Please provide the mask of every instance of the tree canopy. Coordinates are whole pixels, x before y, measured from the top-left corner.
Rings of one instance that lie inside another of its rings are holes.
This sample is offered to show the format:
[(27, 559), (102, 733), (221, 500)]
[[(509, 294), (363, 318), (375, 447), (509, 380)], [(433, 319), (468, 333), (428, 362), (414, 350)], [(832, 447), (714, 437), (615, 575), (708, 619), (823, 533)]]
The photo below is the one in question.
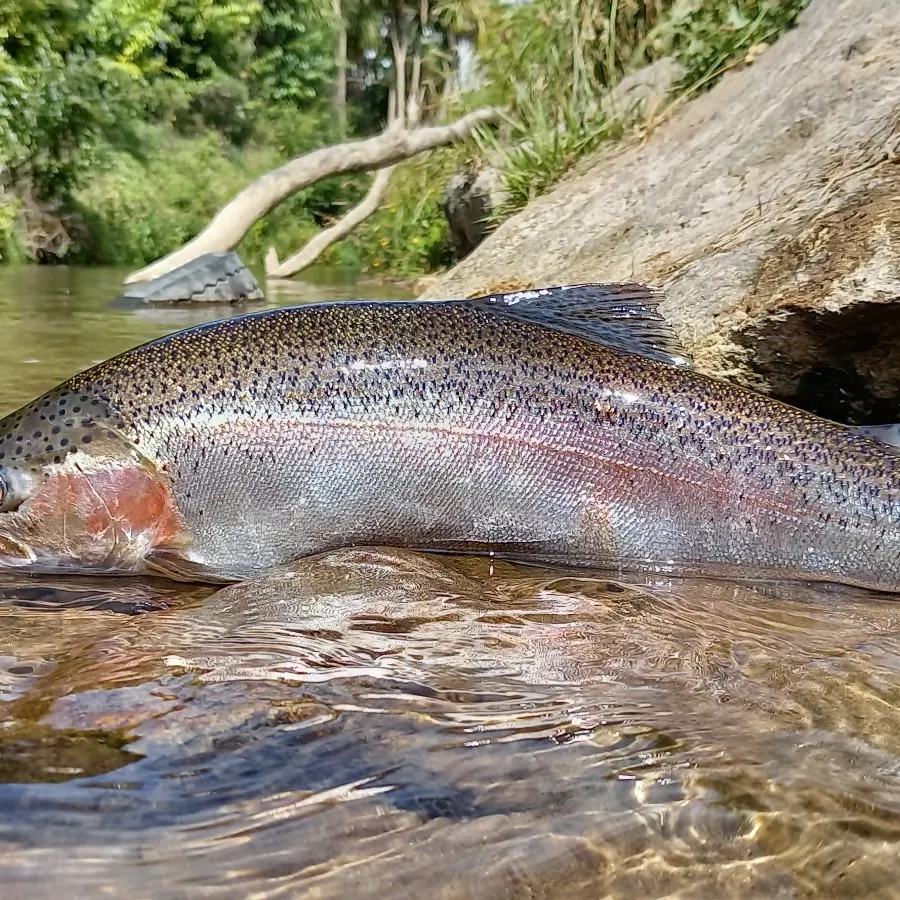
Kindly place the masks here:
[(169, 120), (183, 133), (197, 127), (213, 127), (238, 146), (250, 138), (260, 118), (273, 118), (279, 106), (301, 111), (337, 105), (335, 117), (346, 122), (346, 103), (351, 104), (350, 129), (360, 133), (381, 127), (398, 102), (420, 116), (423, 106), (436, 103), (452, 70), (452, 32), (472, 29), (474, 10), (488, 2), (372, 0), (102, 0), (7, 0), (0, 15), (0, 160), (14, 178), (27, 177), (41, 195), (63, 195), (98, 163), (98, 152), (103, 145), (130, 146), (134, 121)]

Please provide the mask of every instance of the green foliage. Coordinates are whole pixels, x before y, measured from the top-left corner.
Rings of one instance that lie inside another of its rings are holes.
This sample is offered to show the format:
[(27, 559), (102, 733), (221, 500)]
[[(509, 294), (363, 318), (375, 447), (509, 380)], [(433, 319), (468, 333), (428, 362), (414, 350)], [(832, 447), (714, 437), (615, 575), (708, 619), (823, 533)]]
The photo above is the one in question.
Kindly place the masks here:
[[(73, 257), (80, 262), (140, 265), (176, 249), (205, 226), (213, 214), (253, 178), (277, 164), (277, 158), (270, 150), (246, 152), (240, 155), (230, 152), (221, 138), (213, 132), (187, 139), (159, 129), (145, 129), (143, 136), (148, 151), (143, 162), (124, 152), (114, 152), (110, 168), (74, 195), (75, 208), (84, 219), (90, 239), (74, 251)], [(303, 197), (295, 197), (253, 229), (241, 249), (257, 261), (271, 242), (277, 244), (282, 253), (296, 248), (293, 242), (306, 240), (315, 230), (315, 224), (305, 209)]]
[(549, 190), (583, 157), (594, 151), (603, 143), (618, 138), (623, 130), (620, 122), (606, 116), (597, 108), (579, 112), (573, 101), (566, 101), (564, 105), (552, 111), (535, 101), (523, 97), (518, 104), (519, 116), (511, 122), (511, 133), (501, 142), (493, 132), (483, 131), (477, 137), (483, 152), (499, 166), (503, 183), (503, 202), (494, 212), (495, 220), (502, 220), (521, 210), (532, 200)]
[(260, 8), (254, 42), (255, 54), (247, 69), (255, 95), (263, 101), (296, 107), (313, 106), (323, 93), (330, 93), (337, 69), (335, 53), (337, 25), (330, 5), (318, 0), (264, 0)]
[(478, 150), (473, 145), (462, 145), (440, 151), (434, 151), (399, 165), (393, 174), (384, 206), (332, 251), (329, 261), (361, 268), (371, 273), (410, 277), (450, 265), (453, 261), (447, 221), (442, 207), (447, 183), (454, 172)]
[(77, 47), (55, 50), (52, 31), (31, 42), (23, 36), (0, 44), (0, 156), (15, 180), (28, 179), (42, 196), (57, 196), (64, 193), (98, 163), (97, 149), (100, 143), (126, 131), (141, 106), (132, 75), (125, 69), (90, 51)]
[(529, 3), (494, 6), (488, 27), (483, 30), (479, 44), (479, 58), (487, 76), (486, 96), (494, 102), (511, 104), (515, 111), (519, 97), (531, 97), (549, 106), (560, 102), (581, 102), (616, 82), (623, 71), (630, 66), (633, 49), (645, 40), (667, 5), (663, 0), (641, 0), (637, 2), (610, 0), (535, 0)]
[(651, 30), (640, 49), (653, 58), (670, 55), (674, 56), (688, 69), (681, 88), (710, 87), (721, 76), (727, 63), (741, 58), (752, 45), (772, 41), (793, 26), (799, 13), (807, 6), (809, 0), (705, 0), (692, 4), (675, 4), (670, 14)]
[(511, 131), (502, 141), (488, 131), (479, 136), (483, 149), (499, 165), (507, 199), (496, 215), (501, 219), (522, 209), (528, 202), (550, 189), (579, 159), (622, 133), (622, 124), (603, 116), (603, 98), (625, 72), (665, 56), (674, 56), (687, 70), (675, 92), (692, 91), (711, 86), (729, 63), (739, 60), (753, 44), (773, 40), (792, 25), (808, 0), (639, 0), (534, 0), (530, 3), (494, 8), (492, 25), (483, 31), (478, 50), (488, 78), (482, 97), (511, 109)]
[(22, 262), (26, 261), (26, 253), (21, 240), (18, 222), (20, 209), (18, 200), (0, 191), (0, 262), (5, 263)]
[(185, 134), (215, 128), (237, 145), (249, 141), (261, 109), (271, 104), (316, 105), (319, 94), (328, 92), (334, 73), (334, 24), (330, 0), (129, 0), (6, 0), (0, 19), (0, 156), (16, 180), (27, 178), (41, 198), (64, 198), (82, 183), (86, 174), (105, 163), (104, 154), (129, 142), (133, 126), (149, 115), (173, 124)]
[(502, 207), (494, 212), (497, 219), (506, 218), (555, 185), (580, 159), (621, 134), (623, 126), (603, 113), (602, 98), (629, 67), (634, 49), (646, 41), (665, 10), (665, 0), (626, 2), (615, 0), (536, 0), (532, 3), (495, 7), (490, 26), (482, 31), (478, 54), (486, 73), (485, 100), (506, 106), (510, 111), (509, 127), (501, 139), (487, 129), (478, 136), (484, 153), (499, 167), (505, 194)]

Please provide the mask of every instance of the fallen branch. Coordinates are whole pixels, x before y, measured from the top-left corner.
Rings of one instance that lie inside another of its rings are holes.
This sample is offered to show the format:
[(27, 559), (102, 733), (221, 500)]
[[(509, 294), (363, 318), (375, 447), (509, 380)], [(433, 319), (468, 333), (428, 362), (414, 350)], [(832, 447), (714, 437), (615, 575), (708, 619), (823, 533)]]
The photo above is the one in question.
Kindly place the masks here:
[(378, 209), (384, 197), (394, 166), (389, 166), (378, 171), (368, 192), (363, 200), (335, 224), (317, 234), (299, 251), (284, 261), (279, 262), (275, 248), (270, 248), (265, 259), (265, 272), (267, 278), (288, 278), (296, 274), (313, 263), (327, 247), (344, 237)]
[(500, 119), (500, 111), (493, 108), (483, 108), (467, 115), (449, 125), (408, 130), (392, 128), (377, 136), (319, 149), (291, 161), (256, 180), (238, 194), (220, 210), (205, 229), (186, 245), (149, 265), (128, 275), (125, 284), (152, 279), (173, 270), (206, 252), (219, 252), (233, 249), (255, 222), (293, 193), (328, 176), (383, 168), (428, 150), (466, 139), (478, 126)]

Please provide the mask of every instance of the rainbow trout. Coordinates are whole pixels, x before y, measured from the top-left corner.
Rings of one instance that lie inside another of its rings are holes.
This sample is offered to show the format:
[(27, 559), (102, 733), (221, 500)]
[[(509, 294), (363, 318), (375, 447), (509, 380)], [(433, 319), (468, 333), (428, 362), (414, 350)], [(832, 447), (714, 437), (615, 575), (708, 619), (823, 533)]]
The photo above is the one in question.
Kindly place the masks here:
[(836, 581), (887, 591), (900, 590), (900, 457), (882, 441), (692, 370), (656, 309), (660, 296), (641, 285), (579, 285), (459, 301), (337, 303), (267, 311), (200, 326), (148, 343), (80, 374), (0, 421), (0, 566), (59, 572), (159, 572), (181, 579), (230, 580), (313, 553), (349, 546), (390, 545), (433, 551), (487, 553), (545, 563), (683, 574)]

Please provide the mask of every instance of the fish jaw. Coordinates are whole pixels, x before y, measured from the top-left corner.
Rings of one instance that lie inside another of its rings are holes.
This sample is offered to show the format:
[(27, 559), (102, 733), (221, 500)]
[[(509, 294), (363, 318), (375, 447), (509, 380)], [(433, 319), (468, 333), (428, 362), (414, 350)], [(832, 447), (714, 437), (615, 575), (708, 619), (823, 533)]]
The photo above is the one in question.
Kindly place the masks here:
[(68, 454), (60, 463), (35, 461), (26, 474), (19, 473), (19, 480), (27, 482), (28, 496), (17, 510), (0, 514), (0, 568), (19, 568), (37, 572), (134, 573), (145, 570), (145, 559), (160, 547), (172, 554), (187, 553), (192, 540), (174, 501), (170, 483), (163, 469), (137, 452), (121, 453), (102, 449)]

